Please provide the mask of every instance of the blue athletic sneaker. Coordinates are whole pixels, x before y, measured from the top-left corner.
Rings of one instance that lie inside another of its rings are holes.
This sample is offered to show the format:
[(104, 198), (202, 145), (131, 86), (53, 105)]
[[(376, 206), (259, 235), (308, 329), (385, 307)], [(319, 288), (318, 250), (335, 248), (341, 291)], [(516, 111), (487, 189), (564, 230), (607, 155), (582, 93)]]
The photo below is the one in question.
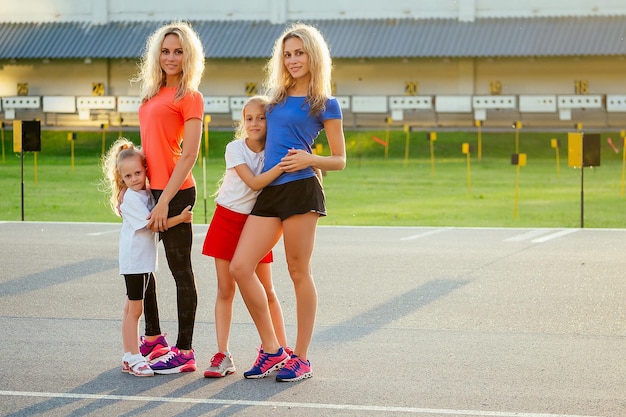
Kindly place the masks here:
[(261, 349), (255, 362), (255, 363), (251, 369), (243, 373), (244, 377), (250, 379), (250, 378), (254, 379), (263, 378), (270, 374), (270, 373), (283, 367), (289, 358), (289, 356), (282, 347), (274, 354), (270, 354), (266, 353)]
[(283, 368), (279, 372), (276, 377), (277, 382), (291, 382), (312, 377), (312, 372), (309, 360), (305, 361), (295, 355), (292, 355)]

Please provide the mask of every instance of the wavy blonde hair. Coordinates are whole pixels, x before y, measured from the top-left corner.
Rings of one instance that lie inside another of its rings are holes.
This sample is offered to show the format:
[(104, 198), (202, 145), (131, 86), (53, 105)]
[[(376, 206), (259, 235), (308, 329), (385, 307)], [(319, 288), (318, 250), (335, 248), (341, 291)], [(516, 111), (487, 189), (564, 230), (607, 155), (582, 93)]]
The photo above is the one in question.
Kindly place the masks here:
[(310, 81), (307, 93), (307, 101), (311, 109), (310, 114), (319, 114), (324, 110), (327, 98), (331, 96), (331, 81), (332, 61), (328, 45), (319, 30), (312, 26), (302, 23), (295, 23), (287, 28), (275, 42), (271, 58), (265, 67), (266, 75), (264, 86), (267, 94), (270, 98), (270, 106), (286, 100), (289, 88), (295, 85), (295, 81), (284, 65), (284, 44), (287, 39), (297, 38), (302, 41), (304, 51), (309, 55)]
[(119, 166), (122, 161), (129, 158), (136, 157), (140, 158), (145, 169), (147, 169), (146, 159), (141, 149), (135, 146), (133, 142), (126, 138), (120, 137), (112, 144), (108, 152), (103, 156), (101, 164), (103, 172), (103, 178), (101, 182), (101, 190), (105, 192), (109, 195), (109, 204), (111, 208), (116, 215), (120, 216), (119, 207), (121, 193), (126, 187), (119, 170)]
[(162, 69), (160, 63), (161, 48), (163, 41), (167, 35), (174, 34), (179, 38), (183, 51), (182, 73), (177, 90), (176, 99), (180, 99), (189, 92), (197, 91), (205, 68), (205, 58), (203, 46), (198, 34), (187, 22), (178, 21), (164, 25), (151, 34), (147, 40), (144, 53), (139, 64), (138, 74), (130, 81), (140, 83), (140, 96), (143, 102), (155, 96), (166, 82), (166, 74)]

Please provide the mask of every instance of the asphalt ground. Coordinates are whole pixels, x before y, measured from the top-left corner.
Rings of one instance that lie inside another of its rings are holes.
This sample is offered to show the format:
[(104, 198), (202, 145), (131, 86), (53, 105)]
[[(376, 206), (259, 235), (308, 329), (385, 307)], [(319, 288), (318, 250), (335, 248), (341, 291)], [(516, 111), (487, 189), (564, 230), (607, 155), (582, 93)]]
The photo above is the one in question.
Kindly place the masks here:
[[(259, 338), (239, 295), (235, 300), (231, 347), (238, 373), (221, 379), (204, 379), (202, 374), (215, 350), (213, 311), (216, 283), (213, 260), (199, 253), (207, 225), (194, 225), (194, 266), (200, 296), (194, 342), (198, 372), (139, 378), (120, 372), (122, 349), (120, 329), (125, 284), (117, 272), (118, 224), (0, 222), (0, 333), (4, 348), (0, 360), (0, 415), (5, 416), (393, 416), (470, 416), (523, 417), (626, 416), (626, 290), (624, 253), (626, 229), (600, 229), (319, 227), (312, 266), (320, 299), (315, 333), (310, 352), (314, 378), (294, 383), (277, 383), (273, 377), (246, 381), (241, 373), (254, 363)], [(177, 328), (174, 285), (161, 248), (158, 279), (162, 327), (174, 344)], [(280, 243), (275, 251), (274, 275), (276, 289), (282, 302), (290, 341), (295, 339), (295, 304)]]

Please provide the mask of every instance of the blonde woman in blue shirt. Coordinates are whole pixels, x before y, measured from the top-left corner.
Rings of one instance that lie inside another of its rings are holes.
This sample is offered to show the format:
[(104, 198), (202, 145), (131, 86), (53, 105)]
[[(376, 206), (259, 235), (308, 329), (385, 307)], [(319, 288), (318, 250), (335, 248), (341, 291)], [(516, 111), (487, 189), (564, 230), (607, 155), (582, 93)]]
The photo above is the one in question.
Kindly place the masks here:
[[(265, 171), (278, 164), (284, 172), (260, 193), (253, 209), (247, 220), (229, 269), (235, 279), (261, 339), (262, 347), (252, 368), (244, 373), (245, 378), (262, 378), (279, 369), (276, 381), (295, 381), (313, 376), (308, 352), (313, 333), (317, 306), (317, 293), (311, 270), (311, 261), (318, 218), (326, 215), (324, 190), (316, 174), (316, 168), (323, 171), (342, 170), (346, 163), (345, 144), (341, 110), (337, 99), (331, 96), (331, 59), (329, 49), (321, 33), (312, 26), (299, 23), (289, 27), (277, 40), (267, 67), (266, 91), (270, 98), (267, 114), (267, 135), (265, 151)], [(282, 234), (288, 268), (295, 289), (297, 317), (297, 337), (292, 356), (288, 354), (280, 343), (274, 330), (263, 286), (254, 275), (256, 264), (279, 240)], [(324, 128), (330, 150), (330, 156), (312, 154), (313, 142)]]

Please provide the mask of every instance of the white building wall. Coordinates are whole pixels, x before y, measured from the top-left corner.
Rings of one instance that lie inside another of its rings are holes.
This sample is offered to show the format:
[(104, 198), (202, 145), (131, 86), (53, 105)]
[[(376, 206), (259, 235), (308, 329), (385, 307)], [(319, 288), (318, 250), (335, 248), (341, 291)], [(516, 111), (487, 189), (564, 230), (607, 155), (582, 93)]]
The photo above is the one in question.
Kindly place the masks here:
[[(441, 0), (436, 2), (423, 0), (302, 0), (233, 0), (229, 1), (167, 0), (138, 1), (124, 0), (0, 0), (0, 21), (87, 21), (102, 23), (109, 21), (193, 19), (210, 20), (236, 20), (247, 19), (280, 21), (303, 19), (382, 18), (455, 18), (469, 20), (481, 17), (579, 15), (626, 15), (626, 1), (622, 0)], [(575, 80), (587, 81), (589, 94), (626, 94), (626, 59), (622, 57), (463, 59), (422, 59), (358, 60), (336, 59), (333, 76), (337, 96), (402, 96), (407, 82), (418, 82), (418, 96), (458, 96), (489, 95), (491, 82), (501, 82), (503, 95), (574, 94)], [(106, 96), (138, 96), (138, 87), (129, 81), (136, 71), (136, 61), (93, 59), (90, 65), (81, 60), (44, 61), (38, 60), (21, 60), (15, 63), (5, 62), (0, 68), (0, 97), (16, 96), (18, 83), (28, 83), (30, 96), (91, 96), (93, 83), (104, 83)], [(201, 88), (204, 96), (244, 96), (246, 83), (262, 83), (264, 60), (208, 60)], [(406, 122), (427, 126), (438, 125), (473, 126), (474, 114), (452, 114), (436, 115), (431, 112), (405, 112)], [(543, 125), (572, 124), (568, 121), (559, 122), (559, 114), (520, 114), (516, 112), (489, 111), (486, 125), (500, 121), (503, 127), (515, 118), (522, 118), (526, 127)], [(626, 113), (601, 114), (587, 111), (573, 114), (576, 120), (603, 126), (626, 126)], [(43, 119), (46, 124), (77, 123), (77, 115), (48, 115)], [(114, 124), (117, 116), (99, 113), (90, 120), (79, 123), (98, 125), (103, 120)], [(346, 125), (361, 125), (368, 115), (352, 115), (347, 109)], [(213, 115), (216, 125), (232, 126), (230, 115)], [(136, 124), (136, 117), (126, 114), (124, 124)], [(373, 115), (371, 119), (380, 124), (381, 115)], [(21, 114), (16, 117), (36, 117), (30, 113)]]
[(267, 20), (278, 23), (290, 20), (329, 19), (414, 18), (451, 18), (466, 21), (487, 17), (516, 17), (614, 15), (626, 15), (626, 2), (622, 0), (473, 0), (315, 0), (177, 0), (89, 0), (0, 0), (0, 21), (11, 22), (52, 22), (85, 21), (104, 23), (108, 21), (143, 21), (147, 20), (168, 21), (177, 19), (198, 20)]

